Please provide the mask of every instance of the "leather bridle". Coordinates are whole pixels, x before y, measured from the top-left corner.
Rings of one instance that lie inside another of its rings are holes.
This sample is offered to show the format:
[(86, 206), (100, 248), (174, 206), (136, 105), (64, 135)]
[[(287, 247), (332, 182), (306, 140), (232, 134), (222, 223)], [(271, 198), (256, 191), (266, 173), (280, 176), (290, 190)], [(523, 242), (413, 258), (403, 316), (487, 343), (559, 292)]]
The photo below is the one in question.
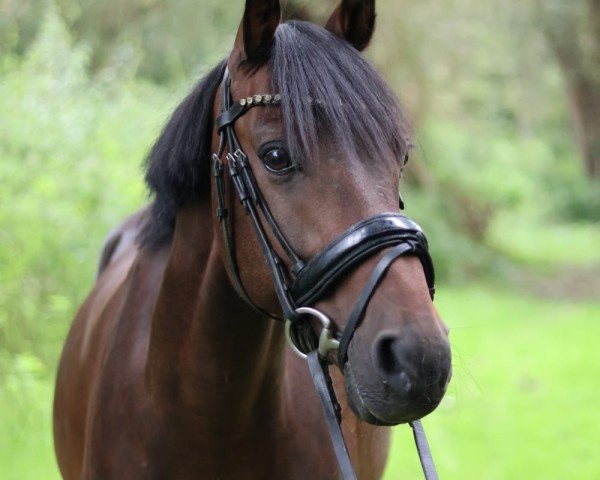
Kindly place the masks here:
[[(335, 395), (328, 370), (330, 353), (337, 350), (337, 364), (343, 372), (351, 339), (363, 318), (371, 297), (390, 265), (401, 256), (416, 255), (422, 264), (432, 300), (434, 293), (434, 270), (425, 235), (415, 222), (397, 213), (385, 213), (360, 221), (334, 240), (307, 263), (297, 255), (283, 234), (272, 214), (255, 179), (247, 156), (244, 152), (235, 131), (235, 121), (254, 107), (279, 105), (280, 95), (256, 95), (234, 102), (231, 93), (231, 78), (227, 68), (222, 81), (220, 114), (214, 125), (220, 137), (218, 153), (212, 155), (212, 172), (215, 182), (217, 209), (216, 213), (222, 229), (228, 265), (233, 284), (239, 295), (255, 310), (276, 320), (286, 320), (286, 332), (289, 343), (296, 353), (307, 359), (313, 380), (323, 406), (334, 449), (343, 480), (356, 479), (341, 431), (341, 410)], [(229, 214), (225, 200), (225, 167), (227, 169), (238, 199), (249, 216), (271, 275), (283, 314), (282, 318), (258, 306), (248, 295), (241, 280), (228, 219)], [(351, 269), (376, 253), (388, 248), (365, 285), (340, 337), (336, 335), (331, 322), (327, 316), (311, 307)], [(438, 479), (424, 432), (419, 420), (411, 423), (425, 477), (429, 480)], [(264, 221), (287, 258), (291, 267), (289, 271), (273, 246), (264, 228)], [(319, 320), (323, 327), (318, 337), (308, 320), (311, 316)], [(227, 149), (226, 166), (221, 159)]]

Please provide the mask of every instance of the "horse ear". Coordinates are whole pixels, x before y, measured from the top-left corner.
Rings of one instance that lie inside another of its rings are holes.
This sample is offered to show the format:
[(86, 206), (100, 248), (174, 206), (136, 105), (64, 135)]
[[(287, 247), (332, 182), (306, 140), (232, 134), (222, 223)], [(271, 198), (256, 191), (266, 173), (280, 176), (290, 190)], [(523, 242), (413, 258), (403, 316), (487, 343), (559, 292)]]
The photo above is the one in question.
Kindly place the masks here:
[(244, 16), (238, 30), (235, 44), (235, 48), (243, 52), (246, 59), (252, 63), (261, 62), (267, 58), (274, 40), (274, 35), (281, 19), (281, 10), (279, 0), (246, 0)]
[(367, 47), (372, 37), (374, 31), (376, 14), (375, 11), (375, 0), (342, 0), (328, 21), (325, 28), (346, 40), (358, 50), (361, 51)]

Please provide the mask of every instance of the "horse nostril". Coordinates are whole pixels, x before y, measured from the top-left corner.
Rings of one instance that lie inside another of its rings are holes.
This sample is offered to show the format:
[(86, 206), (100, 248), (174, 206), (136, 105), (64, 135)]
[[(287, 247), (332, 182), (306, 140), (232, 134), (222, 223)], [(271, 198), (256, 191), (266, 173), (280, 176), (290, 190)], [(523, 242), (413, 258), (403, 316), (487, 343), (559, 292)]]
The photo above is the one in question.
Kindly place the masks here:
[(390, 388), (398, 394), (403, 395), (407, 395), (413, 387), (413, 383), (411, 376), (407, 370), (407, 363), (404, 357), (404, 349), (400, 337), (390, 334), (381, 334), (377, 339), (373, 347), (374, 364), (383, 382)]
[(379, 370), (386, 375), (391, 375), (398, 374), (402, 371), (401, 362), (394, 348), (394, 345), (398, 339), (392, 336), (382, 336), (376, 342), (374, 348), (375, 363)]

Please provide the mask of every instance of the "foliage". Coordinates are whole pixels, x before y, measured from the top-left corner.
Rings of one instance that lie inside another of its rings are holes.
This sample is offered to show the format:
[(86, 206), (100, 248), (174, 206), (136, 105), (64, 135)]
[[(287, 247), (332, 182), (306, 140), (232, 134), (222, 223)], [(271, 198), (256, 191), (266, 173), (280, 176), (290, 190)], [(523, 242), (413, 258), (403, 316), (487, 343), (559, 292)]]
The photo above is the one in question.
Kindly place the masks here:
[(555, 187), (553, 198), (556, 209), (557, 216), (567, 220), (586, 222), (600, 222), (600, 190), (598, 181), (577, 176), (574, 178), (564, 178), (563, 181), (557, 181), (553, 182)]
[(164, 115), (174, 102), (169, 94), (148, 84), (105, 75), (102, 80), (91, 81), (86, 70), (87, 50), (71, 46), (69, 35), (56, 11), (50, 10), (39, 37), (26, 57), (0, 79), (0, 182), (0, 347), (13, 353), (28, 352), (47, 362), (56, 358), (56, 347), (64, 336), (65, 329), (84, 293), (83, 287), (92, 283), (96, 258), (104, 236), (124, 215), (139, 207), (145, 195), (140, 166)]
[(139, 72), (145, 77), (161, 83), (191, 76), (203, 71), (205, 63), (215, 63), (225, 56), (233, 40), (239, 19), (237, 14), (244, 8), (241, 0), (230, 2), (211, 0), (131, 0), (125, 2), (118, 0), (50, 0), (42, 2), (38, 0), (4, 0), (7, 14), (0, 22), (0, 53), (24, 54), (37, 35), (41, 17), (47, 5), (54, 5), (78, 43), (88, 45), (91, 72), (98, 73), (124, 54), (128, 56), (131, 51), (138, 52)]
[(0, 351), (0, 359), (3, 369), (0, 386), (0, 465), (3, 480), (30, 480), (59, 478), (54, 457), (51, 426), (52, 414), (53, 372), (35, 357), (24, 353), (13, 356), (7, 356)]

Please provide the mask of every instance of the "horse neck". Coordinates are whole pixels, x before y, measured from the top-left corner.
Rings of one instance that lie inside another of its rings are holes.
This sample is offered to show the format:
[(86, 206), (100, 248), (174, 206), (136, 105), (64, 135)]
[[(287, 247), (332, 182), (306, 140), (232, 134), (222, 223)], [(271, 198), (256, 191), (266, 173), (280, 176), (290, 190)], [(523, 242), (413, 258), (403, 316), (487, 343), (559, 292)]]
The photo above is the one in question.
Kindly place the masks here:
[(281, 325), (259, 316), (236, 294), (223, 264), (219, 241), (210, 213), (210, 202), (182, 209), (178, 215), (170, 255), (153, 315), (149, 353), (146, 372), (148, 382), (155, 398), (168, 408), (208, 412), (219, 419), (219, 429), (231, 427), (240, 432), (246, 422), (261, 421), (255, 412), (267, 410), (272, 416), (277, 406), (279, 394), (277, 390), (282, 375), (284, 339)]

